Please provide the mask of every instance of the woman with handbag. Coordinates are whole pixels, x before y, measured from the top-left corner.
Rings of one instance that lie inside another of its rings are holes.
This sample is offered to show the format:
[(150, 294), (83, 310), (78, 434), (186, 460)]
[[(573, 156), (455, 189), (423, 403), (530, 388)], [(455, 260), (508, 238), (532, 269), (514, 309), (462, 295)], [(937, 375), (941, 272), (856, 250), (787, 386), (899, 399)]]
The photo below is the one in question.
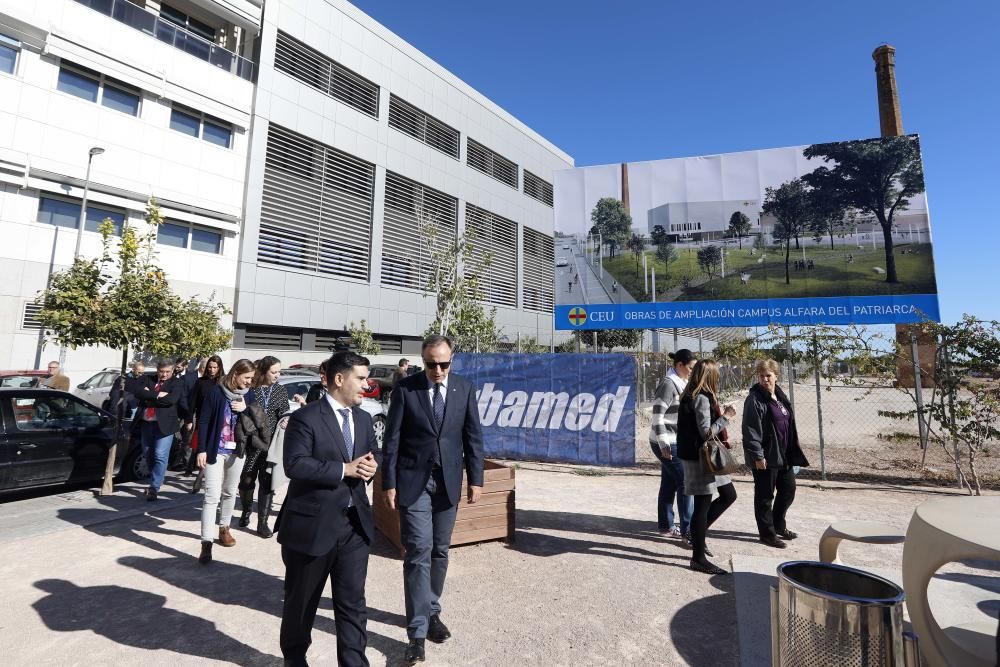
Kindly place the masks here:
[(255, 424), (257, 428), (248, 448), (239, 487), (242, 512), (238, 523), (240, 527), (248, 527), (252, 511), (255, 485), (259, 482), (257, 534), (264, 538), (270, 538), (273, 533), (268, 523), (273, 500), (271, 469), (267, 462), (267, 456), (272, 436), (280, 418), (288, 409), (289, 402), (286, 388), (278, 382), (281, 370), (280, 360), (272, 356), (266, 356), (255, 362), (256, 373), (251, 391), (257, 404), (262, 408), (265, 424)]
[[(728, 454), (728, 420), (737, 414), (731, 405), (720, 408), (717, 398), (719, 379), (718, 365), (712, 358), (697, 361), (681, 397), (678, 418), (678, 453), (684, 469), (684, 493), (695, 497), (691, 525), (693, 554), (690, 564), (691, 569), (708, 574), (727, 574), (727, 571), (711, 563), (707, 557), (712, 555), (706, 544), (706, 530), (735, 502), (737, 495), (731, 480), (727, 474), (719, 474), (712, 470), (732, 470), (733, 459)], [(719, 496), (713, 501), (713, 493)]]
[(782, 549), (786, 547), (784, 540), (794, 539), (798, 535), (786, 527), (786, 513), (794, 500), (796, 467), (809, 465), (800, 447), (792, 407), (786, 395), (777, 384), (781, 366), (772, 359), (763, 359), (756, 364), (757, 383), (752, 387), (745, 401), (742, 425), (743, 444), (747, 467), (751, 469), (754, 480), (754, 512), (761, 542), (770, 546)]

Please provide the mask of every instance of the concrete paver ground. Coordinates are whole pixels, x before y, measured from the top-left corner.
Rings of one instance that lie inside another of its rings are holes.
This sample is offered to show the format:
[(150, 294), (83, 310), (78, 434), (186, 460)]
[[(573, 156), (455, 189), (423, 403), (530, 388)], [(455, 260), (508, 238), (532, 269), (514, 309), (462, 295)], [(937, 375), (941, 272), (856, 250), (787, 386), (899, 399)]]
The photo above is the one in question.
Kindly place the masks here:
[[(655, 531), (655, 500), (660, 477), (651, 473), (522, 463), (517, 472), (517, 530), (514, 544), (490, 543), (454, 548), (443, 604), (443, 616), (454, 637), (443, 645), (428, 644), (428, 665), (739, 665), (733, 577), (707, 577), (686, 569), (690, 552)], [(278, 646), (283, 574), (278, 543), (235, 529), (236, 547), (215, 547), (216, 562), (206, 568), (197, 562), (200, 501), (182, 491), (166, 490), (166, 502), (150, 505), (141, 499), (138, 488), (125, 486), (111, 499), (40, 502), (32, 523), (46, 528), (32, 530), (25, 521), (0, 521), (0, 576), (4, 582), (5, 613), (0, 614), (0, 640), (6, 664), (105, 665), (281, 664)], [(830, 520), (873, 517), (904, 527), (917, 503), (948, 490), (881, 488), (852, 484), (801, 484), (789, 523), (801, 536), (781, 553), (756, 542), (750, 480), (737, 478), (738, 501), (710, 532), (709, 541), (719, 563), (726, 566), (734, 554), (758, 558), (815, 559), (819, 536)], [(401, 564), (392, 547), (380, 536), (374, 545), (367, 580), (369, 659), (373, 665), (397, 665), (406, 643)], [(337, 656), (329, 596), (321, 602), (309, 658), (313, 664), (333, 664)], [(860, 567), (898, 567), (902, 546), (872, 548), (845, 543), (840, 550), (844, 561)], [(19, 512), (0, 504), (0, 519)], [(760, 613), (766, 614), (768, 600), (760, 600)], [(138, 508), (149, 513), (127, 515)]]

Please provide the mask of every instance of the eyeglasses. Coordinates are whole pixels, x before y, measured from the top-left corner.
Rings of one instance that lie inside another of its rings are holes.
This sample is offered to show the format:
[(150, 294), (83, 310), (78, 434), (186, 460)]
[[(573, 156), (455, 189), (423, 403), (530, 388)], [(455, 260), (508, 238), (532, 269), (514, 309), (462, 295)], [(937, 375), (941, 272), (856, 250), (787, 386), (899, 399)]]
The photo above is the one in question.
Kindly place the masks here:
[(442, 362), (438, 362), (428, 361), (424, 360), (424, 363), (427, 368), (432, 370), (434, 369), (447, 370), (450, 366), (452, 362), (450, 361)]

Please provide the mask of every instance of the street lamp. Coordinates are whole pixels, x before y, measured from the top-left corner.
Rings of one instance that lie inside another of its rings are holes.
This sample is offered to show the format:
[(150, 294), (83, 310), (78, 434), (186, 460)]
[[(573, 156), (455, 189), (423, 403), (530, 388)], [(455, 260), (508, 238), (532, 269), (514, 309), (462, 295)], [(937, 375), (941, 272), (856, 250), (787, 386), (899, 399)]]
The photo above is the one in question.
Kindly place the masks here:
[(93, 157), (105, 153), (105, 148), (95, 146), (89, 149), (84, 192), (82, 202), (81, 213), (77, 232), (77, 236), (74, 255), (74, 261), (79, 258), (83, 231), (85, 225), (89, 187), (91, 165)]

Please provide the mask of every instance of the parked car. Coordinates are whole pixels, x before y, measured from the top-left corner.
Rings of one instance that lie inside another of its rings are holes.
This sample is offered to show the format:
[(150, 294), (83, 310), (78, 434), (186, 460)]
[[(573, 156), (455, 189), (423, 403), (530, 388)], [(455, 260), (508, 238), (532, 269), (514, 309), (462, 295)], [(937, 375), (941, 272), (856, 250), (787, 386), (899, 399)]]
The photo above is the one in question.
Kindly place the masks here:
[[(320, 384), (320, 375), (306, 376), (293, 375), (289, 376), (283, 376), (277, 381), (286, 388), (289, 400), (289, 411), (294, 411), (301, 406), (292, 398), (297, 394), (303, 397), (307, 396), (311, 388)], [(366, 397), (362, 400), (361, 408), (372, 416), (374, 428), (379, 447), (382, 446), (385, 430), (388, 406), (378, 400)]]
[[(104, 474), (108, 452), (113, 442), (114, 422), (110, 414), (69, 393), (48, 389), (3, 387), (0, 391), (0, 492), (32, 487), (101, 480)], [(119, 448), (114, 469), (123, 481), (129, 479), (129, 465), (141, 458), (136, 447)]]
[(564, 267), (568, 266), (569, 263), (567, 258), (562, 256), (561, 256), (557, 258), (556, 262), (556, 266), (559, 267)]
[(6, 370), (0, 372), (0, 387), (11, 387), (20, 388), (37, 387), (42, 379), (48, 377), (47, 371), (43, 370)]
[[(380, 396), (381, 400), (387, 401), (393, 385), (394, 374), (398, 366), (391, 364), (372, 364), (370, 368), (369, 378), (378, 383), (381, 389)], [(422, 371), (422, 367), (410, 363), (407, 373), (408, 376), (413, 375)]]
[[(120, 375), (120, 369), (108, 367), (101, 370), (82, 383), (78, 384), (71, 392), (75, 395), (93, 405), (108, 411), (110, 391), (115, 380)], [(147, 368), (144, 374), (150, 378), (155, 378), (157, 374), (156, 368)]]

